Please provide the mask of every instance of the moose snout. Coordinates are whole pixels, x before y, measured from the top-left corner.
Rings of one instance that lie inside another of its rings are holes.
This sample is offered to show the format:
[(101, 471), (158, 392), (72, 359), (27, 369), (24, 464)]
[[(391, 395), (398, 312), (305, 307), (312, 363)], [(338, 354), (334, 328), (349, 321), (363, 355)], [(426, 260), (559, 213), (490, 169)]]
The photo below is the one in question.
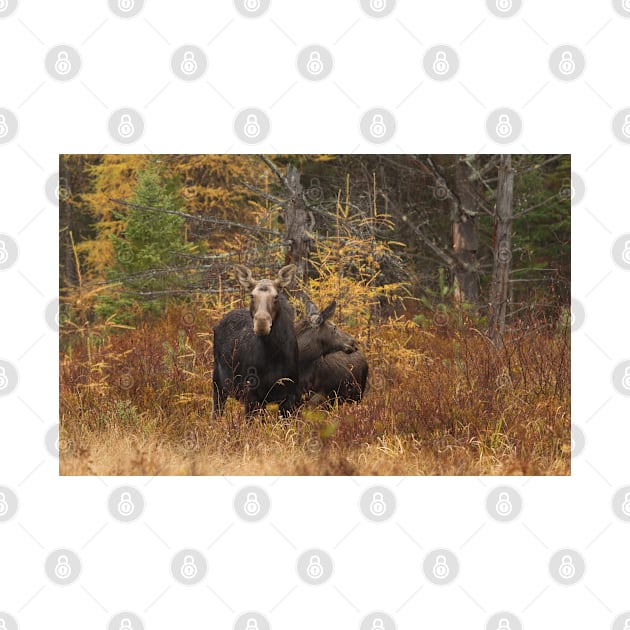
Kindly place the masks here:
[(358, 347), (356, 341), (352, 340), (352, 341), (345, 344), (344, 348), (344, 352), (348, 354), (350, 354), (358, 350)]
[(254, 333), (258, 336), (265, 336), (269, 334), (271, 330), (272, 324), (272, 320), (270, 316), (259, 316), (254, 318)]

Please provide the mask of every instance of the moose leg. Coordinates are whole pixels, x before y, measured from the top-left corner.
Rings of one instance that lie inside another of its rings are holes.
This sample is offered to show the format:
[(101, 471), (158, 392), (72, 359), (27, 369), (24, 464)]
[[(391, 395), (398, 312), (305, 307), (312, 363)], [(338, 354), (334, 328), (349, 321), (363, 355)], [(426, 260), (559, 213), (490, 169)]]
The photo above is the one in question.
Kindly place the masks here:
[(262, 402), (251, 396), (250, 394), (246, 393), (244, 401), (244, 407), (245, 415), (247, 422), (250, 422), (254, 417), (257, 411), (261, 410), (264, 406)]
[(295, 410), (298, 404), (298, 395), (294, 392), (289, 392), (286, 398), (280, 403), (279, 408), (279, 413), (282, 418), (286, 418), (292, 414)]

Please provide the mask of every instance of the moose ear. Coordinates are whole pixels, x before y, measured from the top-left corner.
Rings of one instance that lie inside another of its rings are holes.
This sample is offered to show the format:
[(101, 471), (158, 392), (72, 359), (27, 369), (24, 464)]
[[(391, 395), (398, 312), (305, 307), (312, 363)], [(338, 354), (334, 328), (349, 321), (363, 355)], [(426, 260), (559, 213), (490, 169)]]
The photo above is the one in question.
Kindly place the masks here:
[(319, 310), (315, 304), (311, 301), (311, 300), (307, 299), (305, 301), (305, 305), (306, 315), (308, 319), (310, 319), (319, 315)]
[(313, 328), (317, 328), (323, 321), (322, 316), (321, 316), (317, 307), (310, 299), (306, 298), (305, 301), (306, 318), (307, 320)]
[(330, 319), (334, 314), (336, 309), (336, 302), (334, 299), (321, 313), (322, 321), (326, 321)]
[(250, 269), (242, 265), (236, 264), (234, 268), (237, 278), (242, 287), (247, 290), (251, 290), (257, 284), (254, 280)]
[(278, 278), (274, 282), (274, 284), (278, 290), (290, 284), (294, 280), (296, 272), (296, 267), (293, 263), (284, 267), (280, 270), (278, 274)]

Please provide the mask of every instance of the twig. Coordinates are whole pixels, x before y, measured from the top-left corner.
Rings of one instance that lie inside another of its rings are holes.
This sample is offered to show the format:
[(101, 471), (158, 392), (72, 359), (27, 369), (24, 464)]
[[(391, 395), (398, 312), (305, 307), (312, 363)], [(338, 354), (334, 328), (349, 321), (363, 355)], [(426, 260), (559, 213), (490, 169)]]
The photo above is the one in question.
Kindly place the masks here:
[(550, 202), (558, 197), (562, 197), (562, 193), (558, 192), (544, 200), (539, 203), (517, 212), (514, 215), (515, 218), (519, 218), (540, 207)]
[(210, 217), (202, 217), (178, 211), (131, 203), (119, 199), (107, 198), (117, 204), (137, 209), (163, 213), (201, 222), (243, 229), (255, 232), (262, 232), (278, 236), (282, 235), (278, 231), (258, 226), (252, 226), (232, 221)]
[(286, 201), (268, 193), (249, 183), (242, 180), (241, 184), (246, 188), (257, 195), (270, 202), (279, 205), (283, 205)]
[(214, 294), (223, 293), (239, 293), (240, 289), (213, 289), (198, 287), (200, 288), (191, 287), (184, 289), (161, 290), (157, 291), (132, 291), (124, 290), (120, 291), (121, 294), (141, 296), (150, 298), (150, 297), (162, 295), (171, 295), (182, 294), (187, 295), (191, 294), (206, 293)]
[(287, 190), (293, 192), (289, 182), (287, 178), (277, 166), (268, 158), (264, 155), (259, 155), (260, 159), (267, 165), (278, 178)]

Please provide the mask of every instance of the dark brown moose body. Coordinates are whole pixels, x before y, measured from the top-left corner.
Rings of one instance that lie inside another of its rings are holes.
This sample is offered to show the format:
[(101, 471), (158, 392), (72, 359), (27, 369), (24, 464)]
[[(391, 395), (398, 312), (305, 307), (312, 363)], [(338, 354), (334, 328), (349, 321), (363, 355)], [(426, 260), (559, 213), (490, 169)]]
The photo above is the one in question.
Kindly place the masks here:
[(307, 300), (306, 308), (307, 318), (296, 325), (299, 352), (300, 394), (318, 394), (323, 396), (331, 403), (337, 401), (360, 402), (365, 391), (368, 374), (368, 365), (366, 357), (358, 348), (356, 342), (352, 336), (338, 329), (330, 320), (334, 313), (336, 305), (334, 301), (320, 313), (316, 306)]
[(298, 403), (298, 348), (294, 325), (294, 311), (281, 290), (294, 279), (295, 265), (289, 265), (281, 269), (275, 281), (266, 280), (254, 281), (249, 269), (238, 264), (235, 269), (239, 281), (243, 287), (251, 291), (251, 309), (237, 309), (227, 314), (214, 329), (214, 369), (213, 374), (214, 412), (217, 416), (222, 414), (228, 395), (244, 402), (246, 416), (250, 416), (258, 409), (264, 408), (267, 403), (280, 403), (280, 414), (285, 415), (293, 411)]
[(344, 402), (360, 402), (365, 391), (368, 373), (368, 365), (366, 357), (359, 349), (351, 353), (335, 352), (323, 356), (315, 362), (312, 372), (312, 379), (309, 383), (305, 383), (309, 391), (326, 396), (329, 402), (333, 403), (337, 400)]

